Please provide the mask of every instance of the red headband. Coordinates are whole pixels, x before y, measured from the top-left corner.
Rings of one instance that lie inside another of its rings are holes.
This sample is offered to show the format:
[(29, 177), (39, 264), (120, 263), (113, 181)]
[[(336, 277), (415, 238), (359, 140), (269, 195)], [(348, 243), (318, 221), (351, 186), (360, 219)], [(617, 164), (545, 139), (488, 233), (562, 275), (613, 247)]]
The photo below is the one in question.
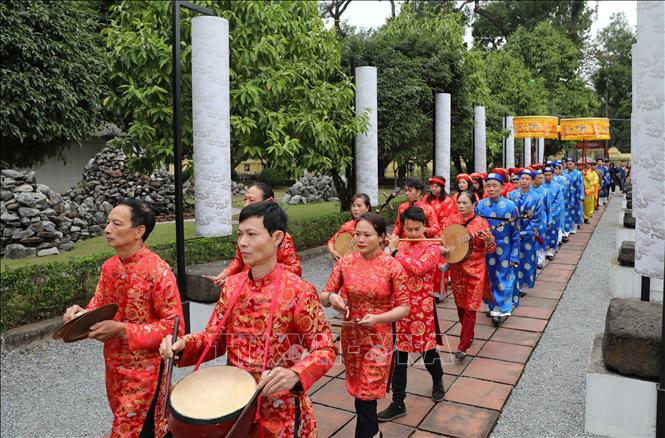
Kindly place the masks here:
[(436, 183), (442, 186), (445, 186), (445, 180), (444, 180), (437, 178), (433, 177), (429, 179), (429, 183)]

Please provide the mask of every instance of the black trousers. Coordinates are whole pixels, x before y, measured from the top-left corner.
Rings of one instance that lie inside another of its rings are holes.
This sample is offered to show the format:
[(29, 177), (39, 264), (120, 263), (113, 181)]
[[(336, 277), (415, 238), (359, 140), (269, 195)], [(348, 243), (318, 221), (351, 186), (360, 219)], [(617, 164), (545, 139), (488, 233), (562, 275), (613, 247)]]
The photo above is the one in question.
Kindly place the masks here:
[(357, 415), (355, 438), (373, 438), (379, 431), (377, 412), (377, 400), (362, 400), (355, 397), (355, 407)]
[[(402, 405), (406, 396), (407, 376), (409, 353), (405, 352), (397, 351), (396, 360), (391, 384), (393, 393), (392, 397), (394, 403)], [(423, 360), (428, 371), (432, 377), (434, 383), (442, 380), (443, 376), (443, 370), (438, 351), (435, 349), (428, 350), (423, 353)]]

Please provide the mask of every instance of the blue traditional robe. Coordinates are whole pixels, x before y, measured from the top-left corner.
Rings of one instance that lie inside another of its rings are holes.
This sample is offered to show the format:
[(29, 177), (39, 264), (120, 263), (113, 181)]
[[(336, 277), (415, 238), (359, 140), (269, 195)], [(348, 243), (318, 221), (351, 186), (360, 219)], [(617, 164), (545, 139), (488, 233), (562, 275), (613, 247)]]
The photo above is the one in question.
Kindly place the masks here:
[(527, 192), (523, 192), (519, 189), (513, 191), (509, 193), (509, 199), (515, 203), (520, 215), (526, 212), (532, 217), (518, 220), (518, 225), (520, 232), (520, 264), (517, 271), (517, 288), (525, 286), (530, 288), (534, 286), (537, 266), (536, 258), (537, 242), (534, 235), (540, 230), (543, 213), (543, 203), (540, 195), (532, 188)]
[[(540, 228), (538, 234), (545, 240), (547, 232), (552, 201), (551, 195), (547, 189), (542, 184), (537, 187), (532, 187), (541, 197), (543, 205), (542, 213), (540, 223)], [(538, 243), (538, 248), (544, 251), (546, 247), (546, 241), (544, 241), (542, 244)]]
[(558, 250), (558, 240), (561, 217), (563, 206), (563, 195), (561, 187), (553, 178), (551, 182), (544, 181), (541, 186), (549, 193), (549, 199), (547, 227), (544, 238), (545, 240), (545, 246), (547, 250)]
[[(520, 236), (517, 222), (497, 227), (492, 231), (496, 244), (496, 251), (485, 255), (490, 280), (492, 301), (486, 301), (491, 312), (504, 314), (512, 311), (513, 305), (517, 306), (519, 301), (519, 292), (515, 284), (516, 276), (515, 272), (517, 268), (511, 267), (511, 263), (519, 264)], [(476, 213), (486, 219), (492, 227), (507, 223), (493, 218), (500, 218), (509, 219), (518, 217), (517, 205), (510, 200), (501, 196), (495, 202), (488, 198), (480, 200), (476, 208)]]
[(571, 172), (566, 169), (566, 175), (569, 179), (570, 184), (569, 185), (568, 195), (569, 199), (569, 208), (567, 220), (566, 229), (569, 232), (576, 230), (576, 225), (583, 223), (583, 207), (581, 201), (583, 201), (585, 197), (584, 184), (581, 172), (574, 168)]
[(562, 232), (567, 233), (566, 224), (567, 218), (569, 214), (569, 200), (568, 195), (569, 185), (569, 181), (565, 174), (559, 175), (554, 175), (554, 178), (560, 186), (561, 196), (561, 206), (560, 221), (559, 228)]

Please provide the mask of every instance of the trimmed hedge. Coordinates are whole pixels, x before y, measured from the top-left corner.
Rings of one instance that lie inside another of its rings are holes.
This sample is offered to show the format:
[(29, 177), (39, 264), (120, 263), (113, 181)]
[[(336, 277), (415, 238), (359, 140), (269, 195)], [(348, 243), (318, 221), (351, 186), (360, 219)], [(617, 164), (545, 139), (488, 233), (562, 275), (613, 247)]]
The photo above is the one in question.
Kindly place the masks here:
[[(101, 267), (109, 255), (103, 255), (79, 258), (67, 261), (22, 267), (0, 272), (0, 331), (54, 317), (62, 314), (65, 308), (73, 304), (86, 305), (94, 292)], [(300, 222), (289, 223), (289, 232), (294, 239), (297, 249), (301, 250), (323, 245), (345, 220), (349, 220), (349, 212), (325, 215)], [(232, 259), (235, 254), (235, 235), (216, 238), (196, 238), (185, 241), (185, 259), (188, 266), (220, 260)], [(150, 248), (174, 268), (176, 263), (176, 254), (175, 243)], [(393, 222), (395, 213), (386, 210), (386, 219)]]

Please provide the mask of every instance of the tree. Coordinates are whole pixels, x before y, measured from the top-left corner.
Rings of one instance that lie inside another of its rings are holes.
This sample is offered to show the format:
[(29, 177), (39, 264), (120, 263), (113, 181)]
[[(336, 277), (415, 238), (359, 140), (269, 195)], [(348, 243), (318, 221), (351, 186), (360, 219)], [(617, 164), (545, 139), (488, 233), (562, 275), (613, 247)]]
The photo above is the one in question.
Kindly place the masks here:
[(537, 0), (519, 0), (481, 1), (476, 0), (474, 10), (476, 16), (474, 21), (472, 34), (476, 45), (486, 50), (500, 48), (519, 27), (529, 30), (534, 29), (541, 21), (547, 21), (558, 29), (578, 47), (582, 47), (588, 35), (597, 7), (592, 6), (584, 0)]
[[(599, 107), (599, 100), (596, 93), (580, 75), (583, 56), (583, 51), (547, 21), (542, 21), (531, 30), (520, 27), (512, 34), (505, 47), (506, 53), (521, 60), (534, 77), (543, 79), (546, 91), (546, 114), (562, 117), (591, 117), (596, 115)], [(559, 142), (555, 143), (549, 141), (546, 153), (553, 154), (564, 145)]]
[(26, 2), (15, 0), (0, 1), (0, 25), (3, 30), (0, 35), (0, 70), (2, 74), (2, 104), (0, 108), (0, 126), (4, 166), (27, 166), (38, 163), (49, 157), (61, 157), (62, 152), (69, 144), (78, 142), (93, 133), (98, 126), (101, 118), (101, 98), (105, 90), (105, 75), (108, 67), (101, 53), (97, 32), (98, 16), (95, 9), (87, 2), (56, 2), (37, 0)]
[[(366, 117), (356, 118), (353, 106), (354, 99), (353, 86), (341, 69), (339, 47), (333, 32), (325, 30), (315, 2), (292, 1), (276, 2), (221, 2), (201, 1), (200, 4), (212, 7), (217, 14), (229, 19), (231, 46), (231, 134), (234, 162), (249, 158), (266, 160), (273, 167), (286, 170), (297, 176), (304, 170), (331, 172), (342, 195), (342, 208), (348, 207), (347, 188), (341, 177), (351, 162), (350, 141), (366, 127)], [(170, 160), (172, 152), (170, 76), (171, 69), (170, 24), (170, 2), (124, 2), (112, 7), (112, 25), (103, 32), (110, 57), (113, 61), (113, 90), (105, 104), (127, 126), (127, 136), (121, 140), (125, 148), (131, 150), (139, 167), (150, 168)], [(190, 14), (184, 14), (182, 43), (183, 75), (183, 143), (185, 156), (191, 156), (191, 48), (189, 42)]]
[(338, 36), (346, 36), (341, 26), (341, 17), (351, 2), (351, 0), (326, 0), (319, 2), (319, 8), (323, 18), (331, 18), (333, 21), (333, 26)]
[(349, 70), (352, 57), (362, 58), (378, 69), (378, 102), (379, 164), (380, 175), (392, 159), (398, 163), (398, 178), (404, 177), (407, 163), (415, 164), (423, 168), (432, 158), (432, 132), (433, 90), (437, 89), (452, 93), (452, 118), (453, 155), (470, 157), (471, 122), (472, 103), (480, 101), (480, 97), (487, 89), (479, 81), (480, 77), (466, 63), (472, 59), (476, 66), (483, 64), (476, 61), (479, 54), (469, 57), (463, 40), (464, 30), (464, 18), (446, 3), (438, 2), (410, 2), (402, 5), (400, 13), (375, 32), (356, 32), (343, 39), (342, 59)]
[(591, 52), (596, 67), (591, 77), (595, 88), (604, 105), (601, 109), (600, 114), (615, 119), (625, 119), (623, 120), (611, 120), (611, 142), (623, 152), (630, 152), (630, 124), (624, 121), (630, 119), (632, 110), (632, 46), (636, 41), (635, 32), (629, 25), (624, 14), (620, 13), (612, 15), (610, 24), (601, 30), (595, 39)]

